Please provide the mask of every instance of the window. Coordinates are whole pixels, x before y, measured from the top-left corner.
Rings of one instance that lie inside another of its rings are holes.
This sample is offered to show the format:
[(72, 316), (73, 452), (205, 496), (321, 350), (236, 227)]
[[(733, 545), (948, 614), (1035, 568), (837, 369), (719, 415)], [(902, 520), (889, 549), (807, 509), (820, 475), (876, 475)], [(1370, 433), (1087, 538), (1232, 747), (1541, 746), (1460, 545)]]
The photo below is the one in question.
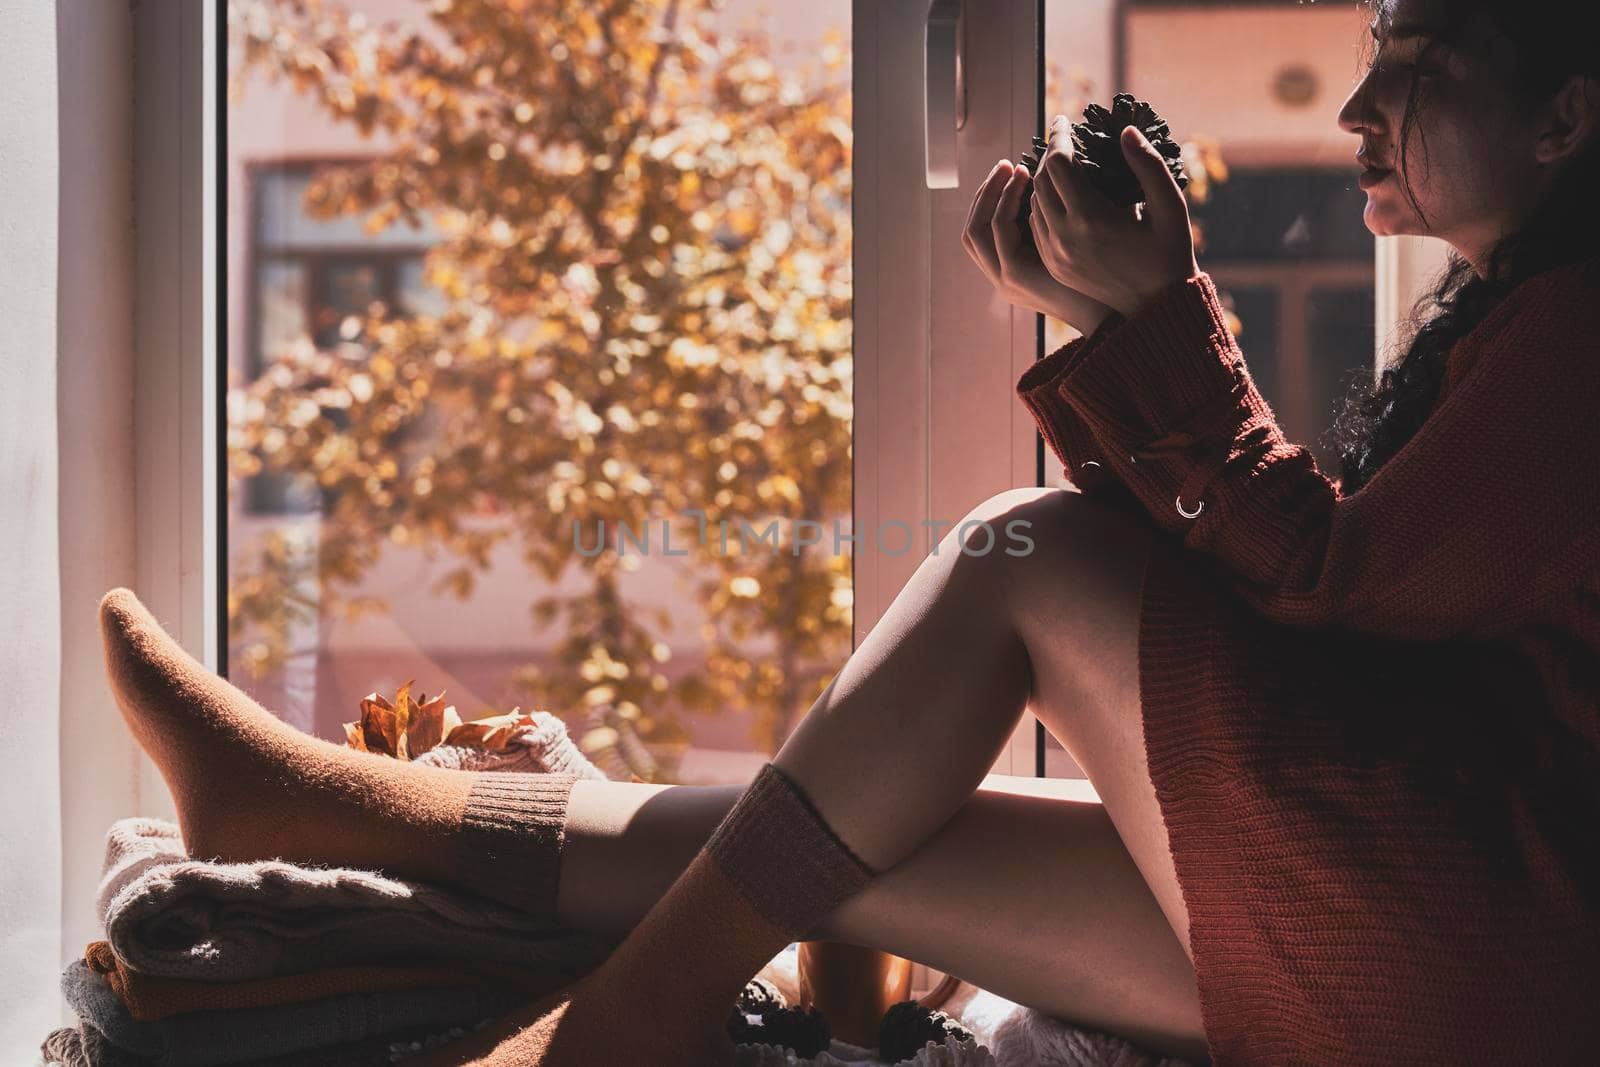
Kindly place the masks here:
[[(301, 728), (339, 741), (368, 691), (391, 694), (409, 678), (471, 718), (516, 708), (551, 710), (608, 774), (678, 782), (743, 782), (771, 755), (850, 653), (852, 606), (850, 523), (852, 388), (849, 0), (831, 0), (775, 15), (742, 0), (714, 11), (654, 8), (604, 27), (516, 19), (486, 38), (468, 12), (381, 0), (355, 0), (314, 20), (291, 4), (236, 4), (229, 43), (230, 324), (227, 665), (232, 679)], [(748, 33), (737, 54), (651, 64), (662, 17), (680, 45), (694, 35)], [(435, 46), (448, 75), (413, 58)], [(360, 56), (384, 58), (362, 74)]]
[[(249, 166), (241, 193), (247, 201), (251, 225), (245, 274), (251, 284), (244, 313), (253, 325), (247, 355), (248, 377), (258, 379), (274, 357), (307, 340), (318, 350), (331, 351), (346, 345), (361, 352), (366, 315), (376, 302), (387, 314), (402, 317), (443, 312), (443, 295), (423, 281), (423, 253), (441, 237), (433, 227), (392, 226), (368, 235), (355, 217), (317, 218), (304, 211), (305, 195), (315, 172), (315, 162), (285, 164), (263, 163)], [(250, 514), (298, 514), (312, 512), (325, 504), (313, 473), (270, 471), (247, 477), (243, 503)]]

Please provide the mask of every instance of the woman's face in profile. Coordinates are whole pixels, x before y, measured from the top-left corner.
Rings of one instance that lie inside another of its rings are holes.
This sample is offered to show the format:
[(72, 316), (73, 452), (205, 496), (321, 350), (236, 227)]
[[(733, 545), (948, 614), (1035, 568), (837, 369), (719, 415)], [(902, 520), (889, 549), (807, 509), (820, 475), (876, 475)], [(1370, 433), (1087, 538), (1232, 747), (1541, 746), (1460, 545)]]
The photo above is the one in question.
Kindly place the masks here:
[[(1390, 171), (1361, 180), (1367, 199), (1363, 220), (1374, 235), (1417, 234), (1443, 238), (1477, 266), (1482, 253), (1534, 202), (1538, 176), (1529, 117), (1515, 108), (1501, 87), (1515, 62), (1508, 41), (1498, 35), (1480, 10), (1464, 26), (1460, 39), (1452, 43), (1441, 38), (1461, 16), (1452, 13), (1450, 0), (1381, 0), (1373, 5), (1373, 62), (1337, 115), (1340, 128), (1356, 135), (1369, 162)], [(1401, 128), (1414, 75), (1417, 94), (1402, 167)], [(1417, 205), (1407, 196), (1402, 180), (1408, 182)]]

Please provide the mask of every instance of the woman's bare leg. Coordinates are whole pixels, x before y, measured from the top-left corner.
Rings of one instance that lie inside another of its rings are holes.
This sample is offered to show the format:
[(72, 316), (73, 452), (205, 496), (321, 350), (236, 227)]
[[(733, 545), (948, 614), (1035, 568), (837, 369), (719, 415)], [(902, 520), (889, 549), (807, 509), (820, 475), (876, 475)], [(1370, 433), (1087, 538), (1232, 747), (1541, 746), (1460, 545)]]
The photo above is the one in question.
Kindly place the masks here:
[[(966, 516), (993, 529), (994, 542), (978, 527), (956, 526), (919, 568), (772, 760), (810, 795), (823, 818), (869, 865), (884, 871), (909, 854), (957, 811), (988, 771), (1028, 706), (1088, 774), (1126, 846), (1190, 958), (1187, 916), (1145, 757), (1138, 677), (1138, 629), (1144, 576), (1154, 535), (1148, 523), (1072, 491), (1040, 488), (1005, 491), (985, 501)], [(1021, 520), (1034, 547), (1022, 555), (962, 554), (961, 545), (1007, 544), (1004, 532)]]
[[(1003, 789), (980, 788), (924, 845), (834, 911), (811, 936), (876, 948), (921, 962), (1049, 1015), (1128, 1038), (1153, 1051), (1205, 1061), (1206, 1051), (1194, 975), (1189, 961), (1101, 803), (1009, 794)], [(563, 922), (619, 939), (645, 914), (688, 863), (744, 788), (671, 786), (585, 780), (577, 784), (569, 811), (557, 908)]]
[[(1024, 556), (962, 554), (963, 542), (976, 554), (989, 540), (981, 531), (965, 543), (958, 525), (929, 556), (774, 760), (802, 784), (831, 826), (885, 876), (833, 916), (864, 935), (898, 919), (903, 925), (877, 946), (945, 968), (906, 940), (937, 947), (946, 934), (974, 933), (968, 959), (947, 969), (1009, 996), (1001, 986), (1032, 984), (1030, 995), (1012, 997), (1040, 1008), (1100, 997), (1093, 1011), (1106, 1029), (1127, 1033), (1146, 1010), (1193, 1054), (1199, 1024), (1192, 972), (1161, 956), (1112, 971), (1115, 939), (1125, 936), (1187, 954), (1187, 920), (1143, 751), (1137, 672), (1138, 600), (1151, 536), (1148, 526), (1071, 492), (1038, 488), (998, 494), (968, 515), (991, 526), (1000, 546), (1009, 521), (1024, 519), (1035, 549)], [(1093, 819), (1116, 830), (1123, 873), (1139, 872), (1142, 896), (1124, 882), (1113, 896), (1101, 895), (1109, 868), (1080, 854), (1097, 852), (1081, 820), (1051, 850), (1048, 821), (1032, 823), (1031, 856), (1013, 878), (1000, 878), (993, 859), (966, 884), (950, 890), (951, 865), (907, 859), (912, 853), (938, 855), (949, 846), (934, 835), (977, 825), (990, 835), (1004, 833), (977, 788), (1028, 705), (1084, 768), (1103, 800)], [(694, 848), (662, 830), (681, 817), (695, 846), (741, 790), (665, 793), (638, 808), (638, 850), (587, 826), (586, 819), (617, 825), (617, 815), (575, 793), (561, 894), (569, 919), (603, 925), (632, 915), (641, 900), (620, 886), (619, 872), (657, 871), (643, 904), (665, 889)], [(1139, 909), (1111, 914), (1129, 896), (1154, 903), (1167, 924), (1165, 939), (1141, 923)], [(1097, 956), (1084, 929), (1106, 923), (1125, 924)], [(912, 915), (943, 900), (959, 919), (926, 922)], [(1004, 957), (1042, 946), (1055, 968), (1027, 956), (1009, 975)], [(1152, 998), (1168, 1008), (1140, 1002), (1136, 987), (1160, 978)], [(920, 895), (919, 905), (884, 896), (884, 885)], [(992, 920), (994, 940), (977, 928), (978, 917)]]

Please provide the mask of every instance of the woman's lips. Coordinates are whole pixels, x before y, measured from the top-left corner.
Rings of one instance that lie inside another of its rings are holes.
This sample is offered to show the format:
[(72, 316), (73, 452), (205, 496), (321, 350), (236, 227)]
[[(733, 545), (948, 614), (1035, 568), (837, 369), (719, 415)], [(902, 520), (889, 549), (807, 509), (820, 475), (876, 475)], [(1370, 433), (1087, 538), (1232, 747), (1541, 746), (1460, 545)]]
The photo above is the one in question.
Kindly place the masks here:
[(1357, 183), (1361, 189), (1369, 188), (1385, 179), (1393, 171), (1378, 169), (1368, 169), (1362, 173)]

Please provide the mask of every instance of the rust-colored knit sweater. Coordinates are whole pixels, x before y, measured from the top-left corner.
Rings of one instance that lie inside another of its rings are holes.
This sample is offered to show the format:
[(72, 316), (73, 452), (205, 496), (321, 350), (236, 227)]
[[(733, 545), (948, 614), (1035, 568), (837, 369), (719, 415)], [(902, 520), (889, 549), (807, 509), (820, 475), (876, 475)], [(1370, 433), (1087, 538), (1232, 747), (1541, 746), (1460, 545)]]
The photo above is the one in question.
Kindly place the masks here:
[(1546, 270), (1521, 284), (1450, 352), (1445, 388), (1425, 425), (1362, 489), (1345, 496), (1303, 446), (1286, 441), (1248, 372), (1207, 273), (1174, 283), (1130, 317), (1116, 316), (1028, 368), (1016, 388), (1072, 482), (1087, 494), (1147, 516), (1159, 532), (1142, 595), (1139, 655), (1146, 751), (1186, 903), (1207, 1037), (1217, 1064), (1572, 1064), (1600, 1062), (1600, 260)]

